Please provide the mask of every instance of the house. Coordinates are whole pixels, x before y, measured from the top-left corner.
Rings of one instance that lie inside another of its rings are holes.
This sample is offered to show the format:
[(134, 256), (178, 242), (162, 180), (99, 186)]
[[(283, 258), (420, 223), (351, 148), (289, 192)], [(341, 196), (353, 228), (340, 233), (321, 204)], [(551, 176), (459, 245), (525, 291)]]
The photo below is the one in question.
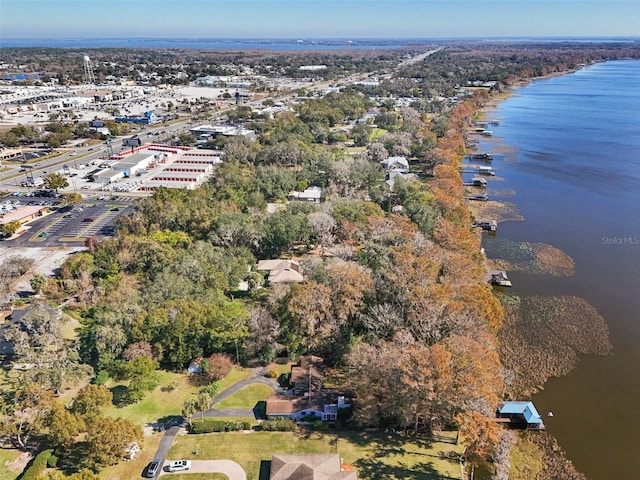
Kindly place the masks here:
[(497, 410), (497, 419), (509, 419), (509, 425), (515, 428), (522, 428), (540, 430), (545, 428), (542, 418), (531, 401), (506, 401), (499, 404)]
[(394, 156), (380, 162), (384, 169), (388, 171), (397, 171), (401, 173), (409, 173), (409, 162), (405, 157), (401, 156)]
[(340, 409), (346, 409), (351, 406), (346, 400), (344, 395), (340, 395), (338, 391), (321, 389), (317, 392), (298, 397), (294, 397), (290, 395), (280, 395), (274, 394), (267, 398), (266, 403), (266, 417), (269, 419), (284, 418), (298, 422), (308, 418), (313, 417), (317, 420), (328, 421), (333, 421), (337, 420)]
[(291, 191), (288, 195), (288, 200), (297, 200), (311, 202), (316, 203), (320, 203), (322, 194), (322, 188), (317, 186), (311, 186), (301, 192), (295, 191)]
[(318, 454), (290, 455), (276, 454), (272, 455), (269, 480), (357, 480), (357, 472), (345, 468), (341, 463), (340, 456), (335, 453), (333, 454)]
[(391, 170), (387, 171), (385, 183), (388, 185), (390, 190), (393, 190), (395, 183), (398, 178), (402, 179), (406, 181), (410, 181), (417, 180), (418, 176), (412, 173), (403, 173), (397, 170)]
[(337, 420), (339, 409), (351, 407), (346, 400), (343, 392), (322, 388), (322, 381), (324, 365), (322, 357), (310, 356), (302, 359), (298, 364), (291, 367), (289, 383), (289, 389), (284, 396), (275, 394), (269, 397), (266, 402), (266, 418), (285, 418), (297, 421), (312, 416), (319, 420), (328, 421)]
[(271, 260), (260, 260), (256, 268), (259, 271), (267, 271), (268, 273), (267, 281), (272, 284), (279, 283), (297, 283), (305, 280), (298, 262), (293, 260), (279, 259), (275, 259)]
[(320, 390), (322, 386), (322, 370), (324, 369), (323, 358), (315, 356), (309, 356), (300, 360), (299, 365), (291, 365), (289, 384), (293, 394), (299, 396)]

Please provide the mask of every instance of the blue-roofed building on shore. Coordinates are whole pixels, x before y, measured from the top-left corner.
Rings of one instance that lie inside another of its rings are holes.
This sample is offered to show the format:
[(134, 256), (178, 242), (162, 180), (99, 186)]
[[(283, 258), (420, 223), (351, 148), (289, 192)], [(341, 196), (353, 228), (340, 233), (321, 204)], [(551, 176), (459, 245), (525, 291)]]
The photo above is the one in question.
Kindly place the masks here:
[(497, 410), (497, 417), (501, 419), (509, 419), (509, 425), (514, 428), (524, 428), (528, 429), (541, 430), (545, 428), (542, 418), (531, 401), (507, 401), (499, 403)]

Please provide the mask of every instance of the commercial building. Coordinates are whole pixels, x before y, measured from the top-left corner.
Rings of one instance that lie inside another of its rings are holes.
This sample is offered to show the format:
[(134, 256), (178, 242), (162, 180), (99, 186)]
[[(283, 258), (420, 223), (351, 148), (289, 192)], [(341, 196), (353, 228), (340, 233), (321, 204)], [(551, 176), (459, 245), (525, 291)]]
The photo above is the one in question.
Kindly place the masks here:
[(197, 127), (190, 129), (190, 133), (200, 139), (215, 138), (221, 136), (241, 136), (246, 138), (255, 139), (255, 131), (247, 129), (241, 126), (231, 125), (202, 125)]
[(124, 171), (116, 171), (110, 168), (102, 170), (98, 173), (91, 176), (94, 182), (99, 184), (106, 185), (116, 182), (124, 177)]
[(143, 116), (132, 116), (116, 117), (114, 121), (122, 123), (143, 124), (154, 124), (163, 120), (158, 116), (151, 110), (146, 112)]
[(138, 172), (147, 169), (156, 159), (156, 155), (152, 152), (144, 152), (135, 153), (118, 161), (112, 165), (112, 169), (119, 172), (123, 172), (125, 177), (132, 177)]
[(22, 224), (26, 223), (29, 221), (42, 216), (46, 212), (48, 207), (35, 205), (33, 206), (24, 206), (9, 213), (3, 214), (0, 213), (0, 225), (8, 224), (16, 221)]

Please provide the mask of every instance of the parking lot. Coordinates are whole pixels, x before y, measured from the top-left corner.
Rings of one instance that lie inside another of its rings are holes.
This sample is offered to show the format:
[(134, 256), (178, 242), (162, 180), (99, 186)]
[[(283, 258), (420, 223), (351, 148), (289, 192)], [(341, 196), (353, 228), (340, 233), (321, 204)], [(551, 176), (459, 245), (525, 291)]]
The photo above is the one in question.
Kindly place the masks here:
[[(114, 222), (118, 216), (131, 211), (133, 200), (128, 198), (108, 197), (103, 197), (99, 200), (86, 200), (77, 205), (71, 206), (59, 207), (59, 200), (55, 198), (39, 197), (19, 197), (14, 194), (3, 198), (3, 202), (12, 202), (11, 206), (18, 207), (25, 205), (38, 205), (47, 206), (52, 208), (52, 212), (25, 225), (27, 231), (17, 238), (3, 241), (3, 246), (57, 246), (79, 242), (83, 243), (88, 237), (96, 236), (100, 239), (115, 234)], [(14, 204), (18, 200), (21, 204)]]

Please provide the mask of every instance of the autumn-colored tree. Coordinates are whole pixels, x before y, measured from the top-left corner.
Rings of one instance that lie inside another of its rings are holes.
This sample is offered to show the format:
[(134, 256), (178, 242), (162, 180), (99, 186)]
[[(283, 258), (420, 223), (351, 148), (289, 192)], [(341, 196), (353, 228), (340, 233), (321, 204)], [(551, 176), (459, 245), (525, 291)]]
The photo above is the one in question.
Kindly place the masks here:
[(290, 339), (288, 343), (293, 349), (298, 344), (302, 349), (301, 353), (305, 353), (311, 349), (317, 348), (326, 342), (338, 332), (338, 324), (335, 319), (332, 311), (333, 305), (331, 288), (315, 281), (311, 281), (304, 284), (295, 285), (292, 289), (287, 304), (287, 311), (290, 322), (286, 333)]
[(475, 468), (480, 464), (487, 461), (498, 445), (500, 440), (501, 426), (492, 419), (477, 411), (465, 411), (456, 416), (456, 419), (459, 424), (459, 440), (464, 446), (463, 458), (468, 465), (467, 471), (469, 480), (473, 480), (474, 476)]
[(136, 342), (127, 346), (123, 352), (122, 356), (125, 360), (130, 361), (135, 360), (140, 357), (147, 357), (152, 359), (153, 355), (152, 346), (147, 342)]
[(331, 293), (333, 304), (333, 311), (336, 321), (341, 325), (349, 324), (353, 328), (355, 320), (361, 315), (365, 308), (367, 297), (370, 297), (374, 291), (374, 281), (369, 273), (366, 269), (354, 262), (348, 262), (343, 261), (330, 263), (325, 270), (325, 281), (331, 289)]
[(232, 360), (228, 355), (220, 353), (215, 353), (210, 356), (201, 362), (202, 371), (209, 381), (215, 381), (223, 379), (232, 370), (234, 365)]

